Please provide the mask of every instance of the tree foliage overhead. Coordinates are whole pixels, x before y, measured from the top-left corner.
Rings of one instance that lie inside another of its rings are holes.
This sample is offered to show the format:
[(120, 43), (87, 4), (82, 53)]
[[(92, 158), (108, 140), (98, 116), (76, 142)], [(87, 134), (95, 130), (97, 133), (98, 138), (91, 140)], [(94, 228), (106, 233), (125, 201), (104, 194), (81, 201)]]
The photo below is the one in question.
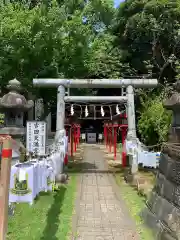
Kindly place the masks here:
[[(5, 4), (0, 9), (1, 33), (0, 31), (1, 69), (0, 76), (2, 84), (10, 78), (15, 76), (20, 79), (27, 79), (27, 82), (23, 80), (22, 82), (24, 85), (31, 83), (33, 77), (55, 77), (59, 76), (74, 77), (82, 77), (88, 70), (86, 64), (88, 52), (93, 41), (98, 38), (96, 28), (97, 28), (104, 24), (104, 29), (108, 23), (109, 18), (105, 18), (103, 11), (101, 18), (100, 6), (103, 10), (102, 2), (99, 0), (99, 12), (95, 12), (94, 7), (92, 3), (82, 4), (85, 1), (51, 1), (51, 7), (47, 9), (45, 4), (41, 4), (39, 0), (36, 5), (31, 9), (29, 9), (28, 4)], [(30, 5), (32, 2), (27, 1)], [(107, 6), (105, 6), (107, 11)]]
[(173, 81), (176, 74), (175, 61), (180, 57), (179, 53), (180, 45), (179, 26), (180, 20), (180, 2), (172, 0), (128, 0), (121, 4), (116, 17), (117, 21), (114, 27), (114, 32), (117, 36), (117, 44), (121, 47), (127, 48), (130, 55), (127, 60), (131, 63), (131, 66), (137, 69), (139, 75), (143, 75), (157, 77), (161, 83)]
[[(138, 95), (141, 100), (139, 105), (135, 105), (139, 110), (138, 130), (143, 140), (150, 144), (156, 142), (161, 142), (165, 140), (170, 121), (170, 116), (164, 108), (162, 102), (170, 93), (170, 87), (180, 76), (180, 0), (127, 0), (121, 3), (118, 9), (114, 9), (113, 4), (114, 0), (71, 0), (67, 1), (63, 0), (3, 0), (0, 6), (0, 24), (1, 28), (0, 35), (0, 85), (5, 86), (9, 80), (15, 77), (20, 80), (24, 87), (28, 90), (43, 98), (46, 103), (54, 103), (56, 99), (56, 89), (32, 89), (32, 78), (118, 78), (122, 77), (127, 78), (131, 77), (157, 78), (161, 86), (157, 89), (140, 91)], [(84, 91), (76, 90), (75, 94), (88, 94)]]
[(128, 63), (132, 69), (134, 69), (138, 76), (150, 78), (157, 78), (159, 83), (161, 84), (157, 89), (140, 91), (139, 96), (141, 100), (139, 115), (138, 128), (140, 135), (144, 141), (149, 144), (165, 141), (171, 119), (170, 115), (163, 107), (163, 100), (170, 95), (170, 86), (179, 78), (180, 74), (179, 62), (180, 56), (180, 0), (127, 0), (120, 4), (115, 17), (112, 28), (112, 31), (115, 36), (114, 46), (120, 49), (125, 49), (129, 53), (121, 59), (124, 59), (124, 63)]
[[(100, 0), (96, 1), (71, 0), (67, 1), (54, 0), (50, 1), (45, 0), (39, 1), (30, 1), (21, 0), (17, 1), (5, 2), (0, 7), (0, 24), (1, 28), (0, 35), (0, 82), (1, 86), (5, 86), (9, 80), (15, 77), (20, 80), (25, 88), (33, 92), (35, 89), (32, 89), (32, 78), (84, 78), (89, 77), (92, 73), (93, 69), (88, 66), (92, 59), (94, 45), (101, 46), (103, 41), (103, 35), (108, 29), (113, 18), (114, 10), (112, 2)], [(56, 90), (51, 89), (47, 90), (42, 89), (34, 92), (40, 95), (47, 103), (56, 98)], [(49, 94), (50, 90), (54, 93)]]

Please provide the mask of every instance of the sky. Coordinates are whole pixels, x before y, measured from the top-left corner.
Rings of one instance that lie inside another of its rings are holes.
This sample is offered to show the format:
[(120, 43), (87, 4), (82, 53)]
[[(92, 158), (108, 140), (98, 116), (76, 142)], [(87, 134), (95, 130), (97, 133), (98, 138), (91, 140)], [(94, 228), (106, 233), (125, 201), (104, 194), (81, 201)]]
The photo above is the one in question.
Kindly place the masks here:
[(123, 0), (114, 0), (115, 7), (118, 7), (121, 1), (122, 3), (123, 1)]

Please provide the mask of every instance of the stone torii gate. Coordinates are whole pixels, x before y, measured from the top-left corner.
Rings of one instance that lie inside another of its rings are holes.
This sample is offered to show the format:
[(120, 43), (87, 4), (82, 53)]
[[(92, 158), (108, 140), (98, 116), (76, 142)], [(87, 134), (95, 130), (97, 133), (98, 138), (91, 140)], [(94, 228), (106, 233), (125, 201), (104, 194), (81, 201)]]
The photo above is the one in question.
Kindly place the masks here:
[[(157, 87), (158, 83), (157, 79), (33, 79), (33, 85), (40, 87), (58, 87), (57, 100), (57, 108), (56, 131), (56, 137), (60, 136), (59, 133), (64, 130), (65, 112), (65, 102), (113, 102), (127, 102), (127, 107), (128, 129), (127, 138), (136, 144), (137, 144), (136, 128), (135, 117), (134, 94), (134, 88), (150, 88)], [(126, 96), (102, 96), (98, 97), (92, 96), (66, 96), (65, 88), (122, 88), (126, 88)], [(132, 173), (136, 173), (138, 169), (138, 165), (136, 157), (133, 157), (132, 162)]]

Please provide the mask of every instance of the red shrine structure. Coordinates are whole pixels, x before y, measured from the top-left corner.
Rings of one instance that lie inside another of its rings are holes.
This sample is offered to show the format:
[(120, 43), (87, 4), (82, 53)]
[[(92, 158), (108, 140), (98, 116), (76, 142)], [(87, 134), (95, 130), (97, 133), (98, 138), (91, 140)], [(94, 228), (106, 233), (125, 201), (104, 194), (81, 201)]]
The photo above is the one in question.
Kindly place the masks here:
[[(112, 117), (112, 120), (102, 121), (104, 132), (104, 143), (109, 152), (110, 153), (114, 153), (114, 160), (118, 159), (117, 158), (118, 138), (122, 145), (122, 166), (125, 167), (127, 163), (126, 162), (126, 152), (124, 146), (128, 128), (127, 120), (127, 116), (126, 113), (123, 113)], [(67, 118), (65, 123), (66, 135), (69, 136), (70, 154), (72, 156), (74, 155), (80, 142), (81, 136), (81, 127), (80, 120), (78, 124), (78, 120), (73, 117), (69, 117), (71, 118)], [(68, 161), (68, 156), (66, 156), (65, 159), (65, 165), (67, 165)]]
[(110, 153), (111, 152), (113, 147), (114, 156), (114, 160), (116, 160), (117, 154), (117, 135), (119, 135), (121, 136), (122, 150), (122, 164), (124, 168), (126, 165), (126, 152), (124, 146), (127, 133), (128, 126), (127, 121), (127, 117), (126, 113), (122, 113), (124, 114), (115, 115), (117, 116), (113, 117), (111, 121), (108, 121), (104, 122), (104, 139), (107, 150), (108, 148)]

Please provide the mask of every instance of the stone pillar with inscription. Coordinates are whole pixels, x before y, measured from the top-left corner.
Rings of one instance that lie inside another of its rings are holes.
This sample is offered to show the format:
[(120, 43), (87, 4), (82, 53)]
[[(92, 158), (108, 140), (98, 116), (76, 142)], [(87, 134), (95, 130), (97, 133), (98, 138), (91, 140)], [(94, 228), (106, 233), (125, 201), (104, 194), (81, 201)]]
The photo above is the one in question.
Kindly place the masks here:
[[(33, 121), (34, 119), (34, 107), (32, 107), (28, 112), (28, 121)], [(28, 94), (28, 99), (31, 99), (33, 102), (35, 98), (35, 96), (32, 96), (34, 95), (30, 92)]]
[(45, 120), (47, 123), (47, 132), (50, 133), (51, 131), (51, 111), (46, 118)]
[[(42, 115), (43, 115), (44, 111), (44, 106), (43, 99), (37, 99), (35, 102), (35, 120), (40, 120)], [(51, 113), (50, 113), (45, 117), (46, 118), (41, 120), (46, 121), (47, 125), (47, 133), (50, 133), (51, 131)]]
[(54, 141), (55, 146), (60, 154), (60, 170), (59, 174), (56, 175), (56, 181), (63, 181), (63, 179), (66, 179), (66, 175), (64, 174), (63, 173), (63, 169), (65, 153), (65, 139), (66, 133), (64, 123), (65, 125), (65, 104), (64, 100), (65, 94), (65, 87), (61, 85), (58, 87), (57, 102), (57, 115), (56, 124), (56, 128), (55, 143)]
[(44, 111), (44, 108), (43, 99), (37, 99), (35, 102), (35, 120), (40, 120), (41, 117)]
[(64, 100), (65, 94), (65, 87), (63, 86), (59, 86), (58, 88), (57, 103), (57, 118), (56, 127), (56, 131), (62, 130), (64, 129), (65, 115), (65, 104)]
[(61, 142), (61, 138), (65, 136), (65, 134), (66, 136), (64, 127), (65, 119), (65, 104), (64, 100), (65, 94), (65, 87), (61, 85), (58, 87), (57, 102), (57, 112), (56, 127), (56, 131), (55, 140), (59, 141), (60, 140)]

